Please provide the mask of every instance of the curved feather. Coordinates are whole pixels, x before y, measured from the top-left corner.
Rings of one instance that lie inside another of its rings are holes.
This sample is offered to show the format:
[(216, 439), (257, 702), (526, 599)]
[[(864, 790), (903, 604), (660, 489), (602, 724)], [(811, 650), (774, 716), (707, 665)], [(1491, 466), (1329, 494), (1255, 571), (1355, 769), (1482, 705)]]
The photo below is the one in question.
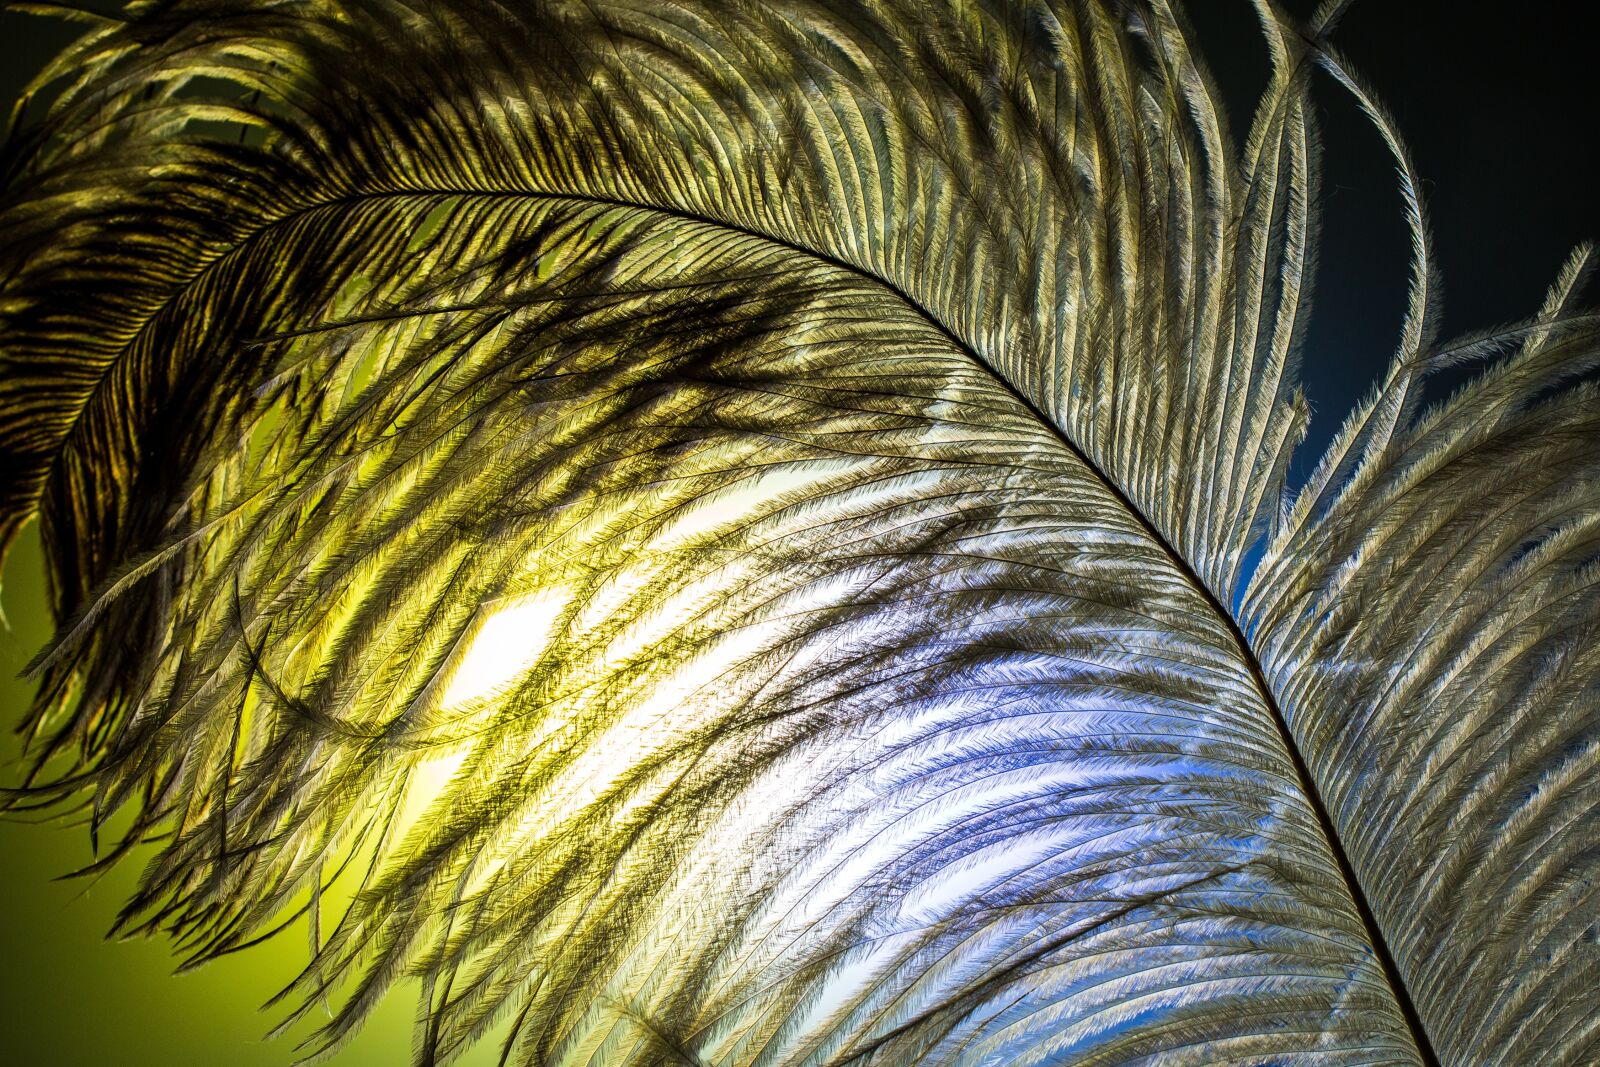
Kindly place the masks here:
[[(1269, 547), (1246, 611), (1274, 683), (1421, 1012), (1447, 1060), (1517, 1063), (1582, 1064), (1600, 1052), (1600, 1025), (1592, 1010), (1600, 963), (1597, 949), (1594, 814), (1600, 804), (1600, 643), (1600, 394), (1585, 376), (1600, 360), (1600, 339), (1591, 320), (1570, 314), (1593, 249), (1575, 252), (1534, 327), (1513, 333), (1513, 352), (1388, 442), (1372, 443), (1335, 499)], [(1459, 354), (1494, 352), (1493, 339), (1452, 346)]]
[[(66, 77), (46, 124), (13, 137), (7, 161), (0, 401), (20, 416), (0, 427), (0, 543), (36, 510), (43, 517), (63, 631), (40, 665), (35, 781), (12, 805), (90, 796), (96, 823), (132, 807), (126, 842), (171, 833), (122, 927), (170, 932), (196, 963), (309, 914), (315, 952), (290, 1002), (342, 1004), (310, 1052), (336, 1048), (398, 977), (425, 977), (421, 1063), (450, 1056), (508, 1017), (515, 1062), (698, 1063), (1414, 1062), (1433, 1043), (1470, 1060), (1463, 1019), (1508, 1042), (1549, 1040), (1591, 969), (1576, 924), (1594, 861), (1578, 847), (1593, 786), (1590, 570), (1589, 386), (1558, 387), (1584, 367), (1586, 335), (1552, 311), (1515, 361), (1411, 427), (1431, 319), (1424, 219), (1413, 195), (1418, 260), (1412, 314), (1389, 390), (1362, 411), (1277, 533), (1239, 625), (1227, 611), (1305, 421), (1292, 378), (1313, 239), (1314, 139), (1303, 89), (1315, 60), (1364, 93), (1320, 40), (1340, 4), (1301, 31), (1259, 3), (1276, 70), (1246, 142), (1236, 150), (1180, 13), (1161, 2), (407, 4), (178, 0), (89, 32), (44, 77)], [(1503, 754), (1426, 777), (1461, 730), (1415, 709), (1423, 694), (1481, 680), (1546, 725), (1528, 765), (1561, 781), (1545, 817), (1483, 832), (1503, 887), (1532, 867), (1518, 920), (1554, 945), (1549, 966), (1480, 1002), (1448, 987), (1462, 974), (1505, 973), (1503, 956), (1460, 949), (1484, 919), (1411, 862), (1451, 816), (1509, 805)], [(1559, 532), (1504, 566), (1520, 608), (1463, 610), (1437, 640), (1503, 651), (1402, 676), (1393, 638), (1364, 609), (1425, 588), (1446, 566), (1347, 565), (1350, 537), (1413, 565), (1414, 536), (1509, 559), (1499, 520), (1449, 519), (1446, 487), (1495, 462), (1509, 494), (1527, 463), (1548, 473), (1509, 525)], [(1345, 715), (1326, 679), (1356, 673), (1384, 732), (1398, 714), (1418, 732), (1397, 778), (1373, 778), (1372, 730)], [(1565, 420), (1551, 445), (1518, 414), (1496, 438), (1483, 413), (1527, 409)], [(1351, 798), (1376, 789), (1395, 818), (1377, 826)], [(1558, 1056), (1592, 1039), (1570, 1024)]]

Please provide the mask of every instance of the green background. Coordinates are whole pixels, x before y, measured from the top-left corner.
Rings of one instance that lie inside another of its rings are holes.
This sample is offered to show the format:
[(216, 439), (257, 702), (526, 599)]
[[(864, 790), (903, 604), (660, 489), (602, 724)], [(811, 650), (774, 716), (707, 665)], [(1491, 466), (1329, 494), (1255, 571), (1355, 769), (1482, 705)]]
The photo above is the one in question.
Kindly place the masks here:
[[(24, 824), (0, 820), (0, 859), (4, 888), (0, 935), (0, 1064), (18, 1067), (65, 1065), (219, 1065), (223, 1067), (288, 1064), (294, 1057), (295, 1036), (314, 1030), (316, 1016), (291, 1034), (268, 1043), (262, 1037), (282, 1016), (257, 1009), (304, 965), (309, 949), (302, 924), (260, 947), (174, 976), (175, 959), (164, 941), (140, 938), (113, 942), (103, 936), (134, 887), (149, 849), (125, 860), (99, 880), (57, 879), (92, 860), (87, 832), (82, 826)], [(31, 525), (6, 564), (1, 594), (10, 628), (0, 633), (0, 708), (9, 724), (19, 719), (31, 690), (16, 675), (49, 636), (37, 528)], [(389, 996), (355, 1039), (328, 1062), (339, 1066), (408, 1064), (417, 985), (412, 983)], [(9, 729), (4, 736), (4, 782), (15, 782), (19, 741)], [(486, 1041), (457, 1063), (475, 1066), (497, 1061), (498, 1045)]]

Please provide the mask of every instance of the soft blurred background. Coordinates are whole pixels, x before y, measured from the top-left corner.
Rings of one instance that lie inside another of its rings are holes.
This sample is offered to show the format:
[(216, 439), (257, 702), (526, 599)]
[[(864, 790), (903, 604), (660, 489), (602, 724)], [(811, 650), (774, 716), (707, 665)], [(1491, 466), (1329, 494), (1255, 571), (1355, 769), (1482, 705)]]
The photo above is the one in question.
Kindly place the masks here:
[[(1568, 22), (1573, 5), (1512, 4), (1491, 20), (1449, 0), (1367, 0), (1355, 6), (1336, 39), (1392, 110), (1414, 150), (1430, 203), (1445, 287), (1446, 335), (1531, 315), (1573, 244), (1600, 237), (1600, 206), (1593, 192), (1596, 46)], [(0, 833), (0, 1065), (270, 1065), (292, 1061), (294, 1039), (261, 1040), (277, 1016), (256, 1011), (303, 964), (308, 948), (303, 936), (289, 936), (178, 977), (164, 942), (108, 942), (102, 936), (137, 879), (141, 860), (134, 856), (97, 881), (59, 878), (92, 860), (83, 826), (3, 822)], [(1369, 388), (1391, 353), (1404, 306), (1406, 241), (1392, 167), (1352, 102), (1321, 85), (1325, 156), (1322, 261), (1303, 376), (1317, 415), (1295, 468), (1302, 477), (1353, 402)], [(8, 627), (0, 631), (0, 719), (18, 722), (31, 690), (17, 673), (50, 636), (37, 535), (31, 526), (4, 566), (3, 601)], [(1190, 10), (1242, 137), (1250, 103), (1266, 76), (1266, 59), (1247, 0), (1193, 0)], [(7, 108), (27, 79), (75, 31), (63, 23), (6, 10), (0, 14), (0, 102)], [(409, 1063), (415, 999), (402, 993), (390, 996), (359, 1037), (330, 1061), (338, 1067)], [(0, 743), (0, 783), (15, 783), (18, 744), (8, 729)], [(486, 1043), (460, 1063), (495, 1063), (497, 1049)], [(1303, 14), (1311, 5), (1303, 1), (1287, 5)]]

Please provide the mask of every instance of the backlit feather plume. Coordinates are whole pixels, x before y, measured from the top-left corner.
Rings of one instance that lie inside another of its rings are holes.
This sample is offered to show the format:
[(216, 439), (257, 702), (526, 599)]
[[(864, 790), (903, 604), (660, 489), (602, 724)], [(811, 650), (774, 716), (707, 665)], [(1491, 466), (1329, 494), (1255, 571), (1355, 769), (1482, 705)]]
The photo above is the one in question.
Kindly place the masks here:
[[(32, 775), (5, 803), (133, 814), (108, 855), (166, 834), (118, 928), (167, 934), (197, 964), (304, 920), (310, 963), (285, 996), (290, 1022), (324, 1001), (335, 1011), (303, 1053), (336, 1050), (400, 977), (424, 979), (417, 1063), (442, 1062), (495, 1029), (512, 1064), (1587, 1063), (1600, 1055), (1596, 915), (1600, 737), (1600, 338), (1579, 292), (1591, 253), (1581, 249), (1526, 327), (1439, 347), (1426, 219), (1403, 141), (1326, 39), (1342, 3), (1299, 25), (1257, 0), (1274, 71), (1246, 136), (1233, 138), (1182, 12), (1163, 0), (449, 0), (158, 0), (96, 22), (35, 83), (55, 93), (42, 120), (13, 131), (0, 201), (0, 544), (40, 517), (61, 629), (36, 664)], [(1313, 253), (1316, 143), (1306, 92), (1319, 68), (1351, 91), (1393, 151), (1414, 237), (1411, 307), (1391, 369), (1292, 499), (1284, 475), (1307, 418), (1295, 377)], [(1423, 376), (1474, 359), (1487, 368), (1447, 402), (1421, 410)]]

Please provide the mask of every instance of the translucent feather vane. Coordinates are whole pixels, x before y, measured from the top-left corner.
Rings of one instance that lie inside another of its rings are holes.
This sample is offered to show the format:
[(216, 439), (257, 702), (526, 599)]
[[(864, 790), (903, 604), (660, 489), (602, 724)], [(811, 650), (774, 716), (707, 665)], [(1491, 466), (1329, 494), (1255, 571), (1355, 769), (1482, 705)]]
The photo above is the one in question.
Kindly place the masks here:
[[(1592, 253), (1578, 249), (1536, 317), (1514, 329), (1439, 345), (1427, 220), (1402, 138), (1327, 40), (1342, 3), (1301, 25), (1257, 2), (1274, 72), (1245, 137), (1235, 141), (1182, 11), (1157, 0), (669, 0), (499, 4), (488, 0), (167, 0), (97, 20), (35, 82), (39, 117), (11, 130), (0, 199), (0, 545), (40, 520), (59, 631), (36, 661), (26, 777), (0, 796), (8, 810), (87, 810), (105, 862), (160, 842), (117, 929), (169, 936), (190, 967), (302, 925), (311, 932), (306, 968), (279, 999), (286, 1029), (328, 1003), (332, 1018), (288, 1058), (336, 1052), (401, 978), (423, 980), (415, 1062), (444, 1062), (494, 1033), (512, 1064), (1586, 1064), (1600, 1057), (1600, 834), (1600, 330), (1582, 295)], [(1307, 416), (1295, 379), (1315, 247), (1317, 141), (1307, 87), (1320, 69), (1356, 98), (1393, 153), (1414, 237), (1410, 309), (1393, 364), (1296, 495), (1284, 483)], [(1455, 396), (1424, 410), (1425, 376), (1464, 362), (1483, 367)]]

